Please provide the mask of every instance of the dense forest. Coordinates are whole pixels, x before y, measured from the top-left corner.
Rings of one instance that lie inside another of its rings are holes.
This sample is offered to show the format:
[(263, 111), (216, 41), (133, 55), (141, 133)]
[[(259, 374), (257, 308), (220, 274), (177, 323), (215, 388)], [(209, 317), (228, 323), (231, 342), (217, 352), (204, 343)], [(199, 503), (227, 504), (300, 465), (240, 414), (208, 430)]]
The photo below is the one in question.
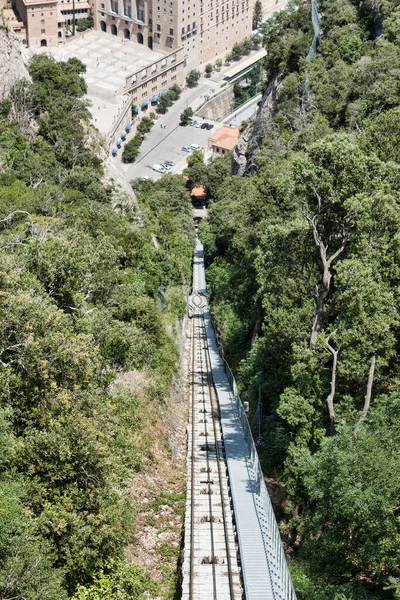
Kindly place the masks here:
[[(137, 566), (125, 563), (125, 548), (134, 539), (135, 509), (130, 483), (132, 474), (143, 469), (152, 444), (143, 434), (147, 403), (162, 404), (180, 367), (174, 331), (186, 308), (186, 285), (190, 278), (193, 232), (189, 193), (182, 178), (168, 178), (157, 183), (142, 182), (133, 195), (124, 197), (104, 181), (101, 157), (106, 155), (90, 125), (82, 63), (73, 58), (62, 64), (44, 56), (35, 56), (29, 66), (31, 81), (21, 80), (0, 103), (0, 311), (0, 597), (5, 599), (45, 600), (119, 598), (142, 598), (144, 592), (160, 595), (159, 585)], [(131, 371), (143, 371), (148, 383), (147, 395), (135, 395), (118, 382), (118, 374)]]
[(320, 0), (321, 34), (316, 55), (306, 60), (313, 37), (310, 3), (292, 4), (261, 27), (267, 52), (265, 94), (256, 122), (243, 132), (248, 140), (244, 176), (232, 175), (229, 156), (206, 168), (192, 155), (188, 172), (192, 184), (205, 183), (210, 197), (209, 217), (201, 223), (213, 312), (224, 339), (226, 357), (234, 368), (245, 401), (249, 399), (254, 412), (261, 383), (263, 406), (263, 436), (267, 448), (261, 452), (266, 474), (279, 482), (283, 499), (279, 517), (299, 600), (400, 598), (400, 319), (400, 7), (393, 0)]

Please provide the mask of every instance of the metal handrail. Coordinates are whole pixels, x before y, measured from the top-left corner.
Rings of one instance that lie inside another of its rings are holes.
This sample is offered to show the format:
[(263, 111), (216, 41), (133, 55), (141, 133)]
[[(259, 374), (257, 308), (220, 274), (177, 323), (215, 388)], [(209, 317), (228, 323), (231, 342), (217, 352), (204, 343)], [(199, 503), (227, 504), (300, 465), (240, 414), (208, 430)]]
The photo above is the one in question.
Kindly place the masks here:
[(253, 438), (252, 431), (241, 401), (234, 376), (224, 356), (223, 344), (211, 313), (210, 318), (219, 352), (223, 362), (225, 372), (232, 389), (232, 394), (237, 413), (242, 425), (247, 446), (252, 475), (256, 484), (257, 494), (255, 504), (263, 539), (264, 547), (270, 568), (270, 574), (274, 597), (274, 600), (296, 600), (296, 595), (291, 578), (285, 555), (277, 521), (273, 509), (272, 503), (266, 485)]

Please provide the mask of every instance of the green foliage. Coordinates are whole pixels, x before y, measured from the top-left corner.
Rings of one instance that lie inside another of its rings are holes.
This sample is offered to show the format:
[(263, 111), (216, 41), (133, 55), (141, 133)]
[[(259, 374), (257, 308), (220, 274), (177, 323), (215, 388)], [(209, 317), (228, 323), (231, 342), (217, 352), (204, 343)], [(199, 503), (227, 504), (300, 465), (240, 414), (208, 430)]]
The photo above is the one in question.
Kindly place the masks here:
[(201, 72), (195, 69), (193, 69), (187, 74), (186, 78), (186, 82), (189, 87), (193, 87), (196, 86), (201, 76)]
[(145, 134), (149, 132), (154, 123), (155, 117), (155, 113), (150, 113), (149, 117), (145, 116), (143, 117), (137, 127), (137, 131), (134, 137), (125, 144), (122, 155), (122, 160), (126, 163), (130, 163), (134, 161), (139, 151), (144, 138)]
[(134, 137), (125, 144), (123, 149), (122, 158), (123, 162), (130, 163), (134, 161), (136, 157), (139, 152), (143, 139), (143, 135), (137, 132)]
[(256, 0), (253, 10), (253, 29), (258, 29), (259, 25), (262, 23), (263, 17), (263, 10), (262, 3), (260, 0)]
[[(141, 439), (143, 399), (114, 384), (116, 371), (143, 368), (152, 384), (145, 401), (163, 399), (178, 368), (178, 350), (168, 331), (184, 311), (184, 283), (189, 280), (193, 239), (190, 198), (182, 178), (165, 178), (169, 181), (145, 185), (138, 191), (142, 212), (130, 199), (119, 214), (112, 208), (113, 190), (101, 183), (102, 167), (89, 131), (88, 113), (82, 97), (87, 89), (80, 75), (86, 67), (75, 58), (61, 64), (41, 54), (32, 58), (30, 69), (33, 83), (19, 82), (1, 107), (0, 138), (2, 171), (0, 177), (0, 307), (2, 318), (0, 345), (0, 595), (5, 598), (17, 597), (29, 600), (64, 599), (77, 592), (79, 598), (129, 597), (158, 592), (156, 586), (135, 566), (125, 567), (121, 562), (127, 543), (133, 540), (135, 514), (132, 501), (131, 474), (143, 469), (148, 448)], [(152, 118), (142, 118), (139, 139), (152, 127)]]
[(189, 108), (184, 109), (180, 116), (180, 124), (185, 126), (189, 124), (193, 116), (193, 110), (191, 107), (187, 107)]
[(166, 113), (168, 108), (178, 99), (182, 91), (178, 84), (174, 84), (168, 89), (167, 94), (160, 97), (158, 103), (157, 108), (157, 112), (164, 114)]
[(73, 600), (107, 600), (111, 598), (118, 598), (118, 600), (129, 600), (133, 598), (140, 600), (144, 600), (150, 594), (154, 596), (159, 593), (159, 586), (151, 580), (148, 574), (142, 569), (135, 565), (130, 565), (126, 566), (121, 563), (111, 563), (106, 571), (102, 572), (94, 578), (94, 582), (89, 586), (79, 586), (77, 593), (73, 596)]
[[(214, 315), (224, 338), (225, 354), (235, 372), (242, 395), (254, 412), (261, 380), (263, 402), (263, 436), (267, 444), (266, 469), (285, 483), (287, 499), (282, 527), (292, 551), (291, 565), (298, 599), (311, 600), (392, 598), (398, 595), (400, 572), (398, 501), (400, 456), (398, 452), (399, 308), (399, 172), (400, 38), (398, 34), (398, 8), (393, 2), (356, 4), (345, 0), (321, 3), (321, 39), (315, 58), (305, 62), (313, 35), (309, 4), (292, 4), (259, 27), (267, 53), (264, 64), (267, 74), (268, 104), (261, 123), (256, 121), (246, 154), (247, 167), (243, 178), (221, 171), (208, 189), (210, 200), (209, 216), (199, 227), (208, 266), (207, 275)], [(215, 164), (201, 168), (194, 160), (188, 169), (191, 179), (207, 184)], [(369, 379), (371, 384), (370, 407), (366, 399)]]

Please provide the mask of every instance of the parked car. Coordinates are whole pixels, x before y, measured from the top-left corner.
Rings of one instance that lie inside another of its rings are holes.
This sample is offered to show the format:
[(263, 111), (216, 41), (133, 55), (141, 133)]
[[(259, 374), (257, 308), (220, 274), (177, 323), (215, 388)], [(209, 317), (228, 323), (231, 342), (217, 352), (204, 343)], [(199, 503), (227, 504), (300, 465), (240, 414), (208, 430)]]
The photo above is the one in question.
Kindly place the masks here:
[(195, 126), (197, 122), (196, 120), (193, 120), (190, 122), (190, 126)]
[(201, 150), (202, 148), (202, 147), (196, 144), (192, 144), (190, 147), (191, 150)]
[(209, 124), (205, 122), (203, 122), (201, 126), (201, 129), (208, 129)]
[(154, 165), (153, 165), (152, 169), (157, 172), (161, 173), (165, 173), (166, 171), (166, 170), (162, 165), (156, 164)]
[(162, 166), (166, 171), (171, 169), (171, 166), (168, 164), (164, 162), (164, 163), (161, 164), (161, 168)]
[(195, 126), (195, 128), (201, 128), (203, 123), (200, 121), (198, 121)]
[(214, 126), (213, 124), (207, 124), (207, 130), (211, 130), (215, 127)]
[(170, 167), (175, 166), (175, 163), (174, 162), (170, 160), (165, 160), (163, 164), (169, 165)]
[(183, 146), (182, 149), (183, 151), (190, 152), (192, 151), (192, 148), (188, 146)]

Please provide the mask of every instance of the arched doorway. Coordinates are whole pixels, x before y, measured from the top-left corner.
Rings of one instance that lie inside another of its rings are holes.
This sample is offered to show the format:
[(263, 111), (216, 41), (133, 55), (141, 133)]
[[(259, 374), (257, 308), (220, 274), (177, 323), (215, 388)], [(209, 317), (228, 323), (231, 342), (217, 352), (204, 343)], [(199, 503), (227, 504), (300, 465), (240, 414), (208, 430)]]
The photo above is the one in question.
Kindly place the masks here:
[(47, 41), (46, 39), (42, 39), (40, 43), (41, 47), (47, 47)]
[(148, 47), (151, 49), (153, 49), (153, 38), (154, 37), (150, 36), (148, 38)]
[(58, 33), (58, 38), (62, 38), (62, 33), (60, 30)]
[(139, 44), (143, 44), (143, 34), (139, 32), (137, 34), (137, 41)]
[(105, 21), (100, 21), (100, 27), (101, 31), (106, 32), (107, 32), (107, 26)]
[(112, 24), (111, 27), (111, 34), (117, 36), (117, 28), (115, 24)]
[(124, 38), (130, 40), (130, 33), (129, 29), (125, 28), (123, 34), (124, 32)]

